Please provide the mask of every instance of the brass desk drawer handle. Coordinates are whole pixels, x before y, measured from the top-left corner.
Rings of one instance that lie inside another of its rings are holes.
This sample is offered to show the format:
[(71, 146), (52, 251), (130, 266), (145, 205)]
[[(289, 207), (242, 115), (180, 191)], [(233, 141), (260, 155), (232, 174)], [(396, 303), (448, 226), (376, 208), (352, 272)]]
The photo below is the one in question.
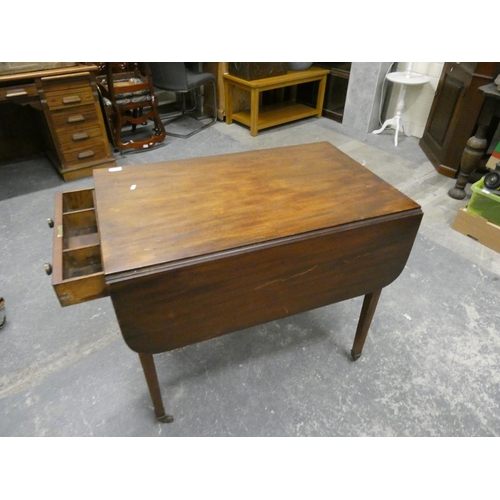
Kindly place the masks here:
[(67, 119), (67, 123), (71, 124), (85, 121), (85, 117), (83, 115), (79, 114), (80, 115), (73, 115), (68, 117)]
[(79, 103), (81, 102), (81, 98), (77, 95), (75, 96), (67, 96), (62, 99), (63, 104), (70, 104)]
[(73, 141), (81, 141), (89, 138), (89, 134), (86, 132), (80, 132), (72, 135), (72, 136)]
[(28, 93), (26, 90), (22, 89), (15, 89), (17, 90), (13, 90), (6, 93), (6, 98), (12, 98), (24, 96), (28, 95)]
[(81, 159), (83, 159), (91, 157), (95, 155), (94, 151), (90, 150), (86, 150), (88, 151), (84, 151), (78, 154), (78, 158)]

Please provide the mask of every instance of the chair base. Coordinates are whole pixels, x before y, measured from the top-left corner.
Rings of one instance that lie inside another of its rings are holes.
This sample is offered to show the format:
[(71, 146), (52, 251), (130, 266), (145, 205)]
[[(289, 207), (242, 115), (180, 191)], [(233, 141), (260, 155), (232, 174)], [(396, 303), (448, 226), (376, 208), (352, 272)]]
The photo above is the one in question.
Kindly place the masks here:
[(216, 118), (201, 127), (197, 128), (186, 134), (180, 134), (172, 132), (169, 132), (167, 128), (169, 124), (171, 124), (184, 117), (189, 115), (184, 113), (171, 120), (167, 121), (162, 121), (164, 125), (165, 129), (166, 136), (186, 139), (211, 126), (216, 122)]
[[(197, 128), (186, 134), (181, 134), (169, 132), (165, 129), (166, 136), (168, 136), (186, 139), (191, 137), (201, 131), (213, 125), (217, 120), (217, 110), (216, 87), (215, 82), (212, 81), (215, 99), (214, 106), (214, 115), (211, 121), (201, 127)], [(164, 126), (167, 126), (182, 118), (192, 112), (196, 109), (196, 104), (192, 109), (186, 110), (185, 107), (185, 96), (187, 92), (182, 92), (182, 109), (180, 113), (174, 116), (170, 119), (163, 117), (165, 116), (160, 115), (161, 120)]]

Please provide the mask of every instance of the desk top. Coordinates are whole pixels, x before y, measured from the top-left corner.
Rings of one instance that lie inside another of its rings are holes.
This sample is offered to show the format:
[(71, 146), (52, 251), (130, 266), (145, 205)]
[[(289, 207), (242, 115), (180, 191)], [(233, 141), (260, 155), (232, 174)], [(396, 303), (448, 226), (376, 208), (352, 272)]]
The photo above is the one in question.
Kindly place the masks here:
[(59, 67), (29, 71), (13, 72), (15, 73), (9, 72), (0, 73), (0, 85), (13, 83), (15, 84), (19, 81), (31, 81), (37, 78), (42, 78), (66, 75), (82, 72), (94, 72), (98, 70), (97, 65), (76, 63), (74, 65), (68, 66), (64, 65)]
[(260, 243), (420, 208), (417, 204), (327, 142), (142, 165), (94, 170), (94, 183), (104, 271), (107, 276), (148, 267), (171, 265), (180, 261), (227, 251), (237, 251)]

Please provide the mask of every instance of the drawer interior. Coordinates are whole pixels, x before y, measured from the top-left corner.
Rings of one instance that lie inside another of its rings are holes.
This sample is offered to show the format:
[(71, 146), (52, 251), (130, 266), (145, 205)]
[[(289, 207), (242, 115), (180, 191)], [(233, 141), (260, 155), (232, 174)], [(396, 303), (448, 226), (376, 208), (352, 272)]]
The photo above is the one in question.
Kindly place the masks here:
[(62, 277), (65, 280), (103, 272), (100, 248), (100, 240), (98, 230), (95, 207), (94, 193), (93, 189), (82, 190), (63, 193), (62, 208), (63, 206), (61, 235), (62, 239)]
[(65, 251), (63, 254), (63, 279), (70, 279), (85, 276), (102, 272), (102, 263), (100, 249), (98, 245), (79, 248), (75, 250)]
[(94, 189), (85, 189), (83, 190), (74, 191), (66, 192), (62, 193), (63, 199), (63, 214), (87, 209), (95, 209), (94, 194)]
[(62, 307), (67, 306), (103, 297), (108, 296), (108, 289), (105, 280), (101, 251), (96, 208), (93, 188), (56, 194), (55, 204), (54, 263), (52, 277), (52, 283)]
[(96, 217), (94, 209), (89, 209), (76, 212), (63, 214), (63, 250), (69, 250), (81, 247), (99, 245), (99, 238)]

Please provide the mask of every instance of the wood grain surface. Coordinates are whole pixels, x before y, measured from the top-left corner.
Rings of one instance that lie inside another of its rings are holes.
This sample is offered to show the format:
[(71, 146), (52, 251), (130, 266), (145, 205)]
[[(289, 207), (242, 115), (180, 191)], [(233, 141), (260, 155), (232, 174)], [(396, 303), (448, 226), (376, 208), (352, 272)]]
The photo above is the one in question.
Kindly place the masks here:
[(136, 352), (155, 353), (166, 351), (347, 299), (371, 293), (388, 285), (398, 277), (407, 262), (421, 219), (421, 211), (415, 210), (398, 215), (387, 216), (264, 243), (236, 252), (227, 252), (197, 260), (193, 259), (150, 274), (121, 279), (110, 284), (110, 293), (123, 337), (130, 348)]
[(327, 142), (143, 165), (125, 166), (118, 169), (99, 169), (94, 171), (95, 192), (104, 270), (108, 279), (119, 279), (120, 273), (149, 273), (151, 268), (300, 234), (419, 208), (417, 204)]

